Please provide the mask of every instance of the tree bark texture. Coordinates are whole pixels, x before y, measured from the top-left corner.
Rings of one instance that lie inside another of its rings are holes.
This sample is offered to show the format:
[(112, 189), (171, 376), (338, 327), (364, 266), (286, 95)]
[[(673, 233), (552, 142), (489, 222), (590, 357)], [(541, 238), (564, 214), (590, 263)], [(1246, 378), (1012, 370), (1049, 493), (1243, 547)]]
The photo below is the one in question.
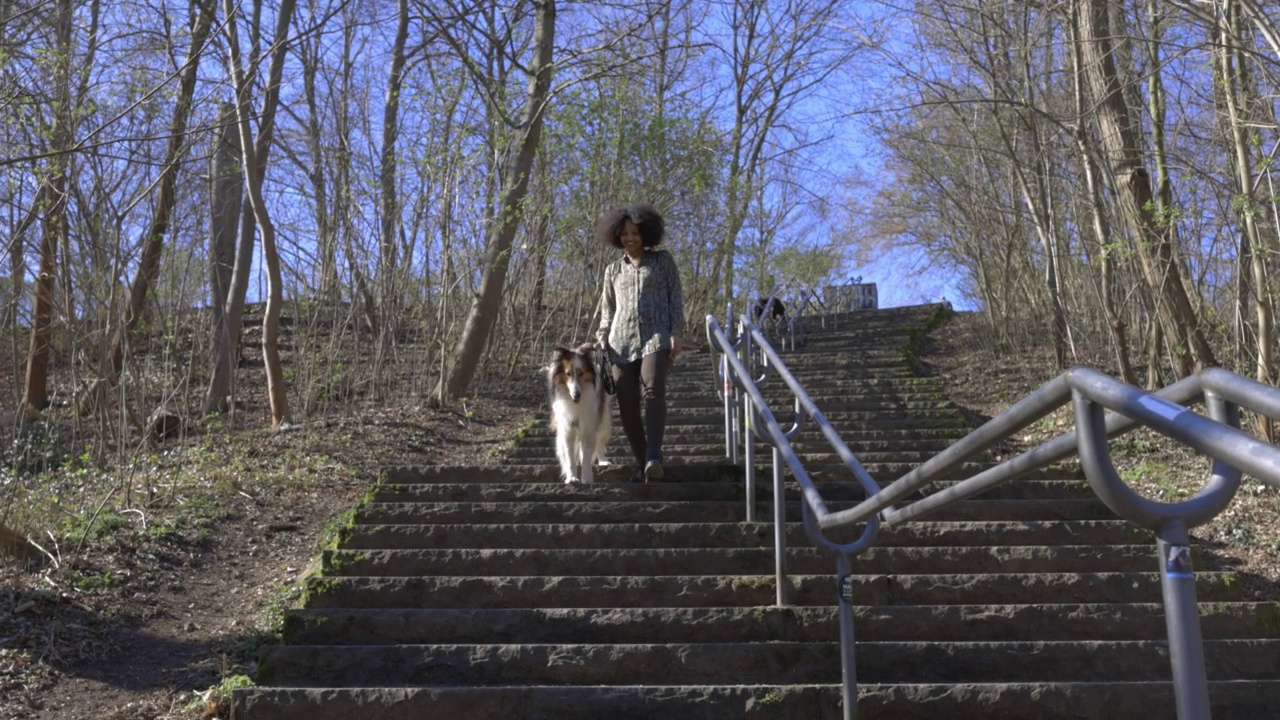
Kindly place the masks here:
[(1178, 374), (1183, 377), (1193, 371), (1193, 366), (1204, 367), (1214, 365), (1214, 355), (1200, 327), (1177, 264), (1171, 223), (1160, 223), (1155, 214), (1156, 205), (1150, 176), (1143, 163), (1137, 125), (1133, 121), (1118, 75), (1108, 16), (1107, 0), (1083, 0), (1083, 10), (1080, 14), (1083, 60), (1092, 93), (1097, 102), (1103, 154), (1115, 177), (1121, 212), (1133, 237), (1145, 280), (1155, 300), (1157, 316), (1174, 351)]
[(238, 128), (234, 104), (223, 102), (219, 115), (219, 126), (214, 133), (212, 154), (210, 160), (210, 200), (209, 275), (213, 330), (216, 338), (224, 324), (224, 314), (230, 291), (235, 257), (237, 223), (240, 216), (244, 189)]
[[(1242, 98), (1248, 91), (1244, 58), (1236, 39), (1242, 29), (1239, 5), (1233, 0), (1224, 0), (1220, 20), (1220, 66), (1223, 83), (1222, 95), (1230, 128), (1238, 186), (1236, 205), (1241, 221), (1241, 242), (1249, 260), (1249, 286), (1255, 314), (1255, 380), (1266, 385), (1272, 385), (1273, 344), (1274, 340), (1272, 308), (1268, 292), (1269, 285), (1266, 258), (1270, 253), (1257, 219), (1261, 206), (1254, 190), (1253, 164)], [(1265, 416), (1259, 416), (1258, 433), (1270, 443), (1274, 440), (1273, 425)], [(1240, 271), (1242, 278), (1246, 269), (1242, 267)]]
[(1090, 213), (1091, 228), (1098, 247), (1097, 257), (1100, 265), (1101, 303), (1122, 380), (1136, 386), (1138, 381), (1132, 362), (1127, 328), (1115, 297), (1115, 261), (1113, 257), (1112, 230), (1106, 212), (1094, 147), (1084, 121), (1086, 103), (1078, 18), (1073, 16), (1070, 26), (1073, 100), (1077, 119), (1074, 136), (1084, 177)]
[(400, 97), (406, 61), (405, 51), (409, 26), (408, 0), (397, 0), (398, 20), (388, 75), (382, 125), (382, 139), (379, 186), (381, 210), (379, 272), (383, 326), (391, 323), (397, 314), (398, 305), (396, 275), (398, 266), (397, 249), (397, 238), (400, 225), (400, 211), (397, 190), (397, 175)]
[[(45, 176), (37, 192), (37, 205), (43, 210), (38, 272), (32, 313), (30, 342), (24, 384), (22, 405), (27, 408), (42, 409), (48, 405), (48, 366), (52, 336), (51, 325), (55, 278), (57, 271), (58, 244), (66, 235), (66, 208), (70, 154), (56, 154), (49, 161)], [(73, 0), (58, 0), (54, 10), (56, 54), (53, 77), (54, 88), (52, 146), (55, 154), (69, 150), (73, 141), (70, 83), (73, 28)]]

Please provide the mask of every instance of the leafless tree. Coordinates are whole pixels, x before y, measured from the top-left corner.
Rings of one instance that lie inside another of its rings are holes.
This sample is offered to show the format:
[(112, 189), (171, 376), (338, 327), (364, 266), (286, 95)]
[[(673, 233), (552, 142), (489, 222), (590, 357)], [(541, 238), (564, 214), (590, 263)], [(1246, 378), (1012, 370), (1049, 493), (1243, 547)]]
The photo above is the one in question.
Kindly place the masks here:
[(51, 111), (51, 154), (40, 180), (35, 202), (41, 213), (41, 234), (39, 261), (31, 323), (31, 333), (22, 406), (42, 410), (48, 403), (48, 369), (51, 341), (51, 319), (54, 301), (54, 287), (59, 243), (64, 243), (67, 229), (66, 213), (71, 156), (74, 134), (71, 88), (73, 23), (74, 5), (72, 0), (59, 0), (53, 6), (52, 19), (54, 34), (51, 81), (53, 96)]
[[(437, 391), (438, 398), (452, 400), (462, 396), (472, 380), (482, 352), (488, 341), (502, 299), (514, 237), (522, 217), (522, 205), (526, 196), (533, 162), (541, 135), (546, 106), (550, 96), (556, 9), (554, 0), (534, 0), (533, 55), (527, 66), (528, 86), (524, 106), (519, 116), (510, 120), (511, 139), (503, 144), (497, 176), (501, 190), (487, 241), (479, 290), (470, 308), (460, 337), (451, 354), (446, 374), (441, 378)], [(496, 98), (500, 88), (485, 86), (485, 92)]]
[[(223, 323), (216, 335), (210, 383), (205, 398), (205, 412), (219, 412), (228, 410), (231, 390), (233, 362), (238, 350), (243, 311), (252, 264), (256, 213), (250, 201), (242, 212), (231, 290), (223, 314)], [(244, 147), (244, 120), (248, 115), (248, 108), (242, 106), (249, 101), (247, 79), (249, 75), (245, 70), (246, 86), (236, 85), (237, 99), (237, 113), (243, 157), (253, 159), (253, 163), (244, 166), (246, 191), (251, 194), (254, 183), (260, 188), (266, 173), (269, 152), (275, 132), (275, 117), (279, 104), (280, 87), (288, 45), (288, 35), (296, 0), (283, 0), (277, 10), (275, 32), (258, 119), (258, 128), (255, 143), (252, 147)], [(229, 33), (236, 17), (233, 7), (227, 11)], [(255, 22), (251, 38), (255, 47), (257, 32)], [(254, 6), (254, 15), (261, 13), (260, 0)], [(279, 290), (278, 268), (275, 279), (275, 289)], [(273, 400), (273, 416), (278, 408)], [(264, 334), (269, 323), (264, 319)], [(273, 309), (279, 313), (278, 302)], [(274, 420), (278, 423), (284, 418), (278, 417)]]
[(1177, 264), (1177, 255), (1168, 223), (1161, 224), (1155, 215), (1155, 203), (1150, 176), (1142, 160), (1139, 126), (1132, 117), (1117, 67), (1110, 28), (1109, 5), (1102, 0), (1084, 0), (1080, 15), (1083, 62), (1093, 97), (1099, 101), (1097, 118), (1100, 126), (1103, 152), (1116, 180), (1123, 215), (1134, 239), (1147, 283), (1157, 303), (1158, 316), (1169, 344), (1178, 360), (1177, 372), (1181, 375), (1189, 374), (1194, 366), (1214, 365), (1214, 354), (1200, 327)]
[(157, 185), (153, 215), (143, 237), (143, 254), (129, 296), (122, 324), (118, 327), (111, 344), (109, 374), (113, 380), (118, 377), (122, 367), (125, 349), (142, 316), (149, 289), (158, 275), (164, 243), (176, 201), (176, 185), (179, 167), (183, 159), (187, 138), (187, 129), (201, 56), (210, 33), (215, 13), (214, 0), (198, 0), (192, 3), (191, 34), (185, 61), (180, 71), (178, 90), (168, 137), (168, 145)]
[[(248, 112), (249, 86), (241, 61), (241, 49), (235, 22), (228, 22), (226, 26), (228, 49), (228, 68), (232, 83), (237, 91), (236, 113), (246, 187), (250, 206), (262, 241), (268, 280), (268, 294), (262, 328), (262, 345), (273, 428), (279, 428), (292, 420), (279, 352), (279, 323), (283, 300), (282, 279), (275, 230), (263, 193), (263, 184), (269, 140), (263, 143), (261, 135), (270, 133), (270, 126), (266, 117), (260, 121), (258, 141), (254, 140)], [(275, 57), (283, 58), (286, 51), (288, 31), (296, 4), (291, 0), (284, 0), (279, 10), (276, 38), (278, 56), (273, 53), (273, 68), (276, 68)], [(266, 103), (273, 108), (278, 97), (278, 71), (270, 74)], [(224, 0), (225, 13), (230, 18), (234, 17), (235, 8), (233, 0)], [(248, 235), (242, 228), (242, 244)]]

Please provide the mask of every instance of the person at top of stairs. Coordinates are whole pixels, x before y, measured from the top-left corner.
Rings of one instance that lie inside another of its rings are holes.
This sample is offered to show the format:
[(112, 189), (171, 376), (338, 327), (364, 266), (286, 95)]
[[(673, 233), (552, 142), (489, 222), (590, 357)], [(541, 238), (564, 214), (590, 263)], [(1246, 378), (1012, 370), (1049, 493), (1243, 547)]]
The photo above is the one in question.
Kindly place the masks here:
[(656, 248), (665, 238), (664, 219), (650, 203), (634, 203), (606, 211), (597, 221), (595, 233), (598, 240), (623, 251), (621, 256), (605, 268), (601, 301), (602, 317), (597, 333), (597, 345), (607, 350), (612, 361), (620, 421), (639, 468), (631, 481), (659, 480), (664, 476), (662, 446), (666, 420), (666, 379), (672, 363), (682, 350), (683, 300), (679, 271), (670, 253)]

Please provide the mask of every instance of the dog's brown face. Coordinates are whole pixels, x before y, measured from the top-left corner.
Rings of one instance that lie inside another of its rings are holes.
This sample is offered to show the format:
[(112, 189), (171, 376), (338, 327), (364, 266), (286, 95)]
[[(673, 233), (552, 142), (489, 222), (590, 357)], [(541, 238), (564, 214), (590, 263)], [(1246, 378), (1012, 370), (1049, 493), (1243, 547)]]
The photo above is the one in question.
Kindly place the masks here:
[(560, 347), (556, 347), (550, 370), (550, 378), (555, 390), (564, 386), (574, 403), (580, 401), (583, 387), (593, 387), (595, 382), (594, 349), (590, 344), (584, 344), (576, 350)]

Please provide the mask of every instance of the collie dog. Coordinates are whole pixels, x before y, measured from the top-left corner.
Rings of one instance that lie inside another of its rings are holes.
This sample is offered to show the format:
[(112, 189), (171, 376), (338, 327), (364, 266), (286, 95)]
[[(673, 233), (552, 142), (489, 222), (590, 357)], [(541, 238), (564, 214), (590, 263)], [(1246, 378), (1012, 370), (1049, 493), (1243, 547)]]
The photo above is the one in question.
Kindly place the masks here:
[(556, 435), (556, 450), (564, 483), (593, 483), (593, 464), (607, 465), (606, 448), (611, 431), (611, 418), (604, 386), (602, 351), (587, 343), (574, 350), (558, 346), (547, 371), (550, 411), (550, 424)]

